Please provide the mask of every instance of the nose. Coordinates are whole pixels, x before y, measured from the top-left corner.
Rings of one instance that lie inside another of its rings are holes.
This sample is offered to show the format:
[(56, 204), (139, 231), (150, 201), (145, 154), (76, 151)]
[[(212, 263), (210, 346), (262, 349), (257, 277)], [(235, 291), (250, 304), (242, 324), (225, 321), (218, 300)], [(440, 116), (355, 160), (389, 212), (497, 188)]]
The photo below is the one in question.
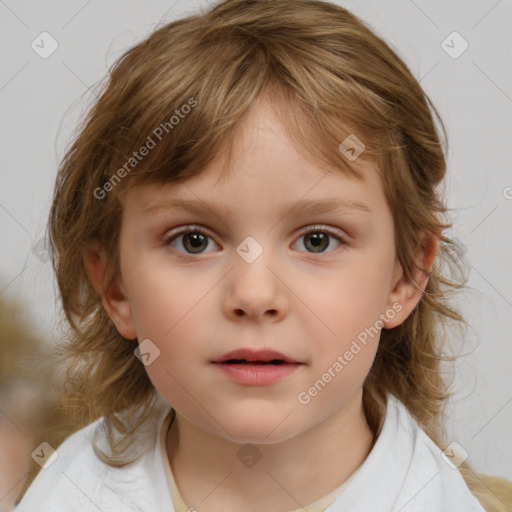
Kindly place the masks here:
[(224, 305), (224, 312), (228, 317), (235, 318), (246, 317), (255, 321), (260, 321), (267, 317), (276, 321), (282, 319), (288, 311), (288, 302), (286, 294), (287, 289), (284, 277), (273, 255), (270, 250), (263, 250), (259, 256), (253, 261), (246, 259), (235, 251), (232, 260), (233, 267), (227, 276), (227, 284)]

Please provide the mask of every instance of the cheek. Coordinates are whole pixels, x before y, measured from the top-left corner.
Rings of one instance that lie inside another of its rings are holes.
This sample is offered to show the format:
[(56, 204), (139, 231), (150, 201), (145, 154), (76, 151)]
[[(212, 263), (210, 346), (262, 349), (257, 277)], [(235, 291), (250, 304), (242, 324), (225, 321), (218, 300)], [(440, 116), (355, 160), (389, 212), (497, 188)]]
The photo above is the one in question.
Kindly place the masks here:
[(340, 337), (353, 336), (366, 327), (373, 326), (386, 306), (389, 291), (388, 287), (389, 277), (386, 270), (378, 266), (372, 266), (370, 262), (362, 261), (350, 266), (325, 276), (321, 280), (317, 279), (314, 286), (310, 286), (301, 292), (302, 296), (308, 298), (304, 302), (309, 308), (308, 319), (314, 313), (316, 326), (323, 323), (325, 333), (333, 338)]
[(217, 334), (212, 331), (215, 290), (211, 289), (219, 279), (205, 280), (197, 279), (197, 275), (165, 265), (145, 265), (132, 276), (133, 293), (130, 299), (134, 321), (139, 340), (150, 339), (159, 350), (159, 356), (152, 364), (146, 367), (147, 374), (157, 389), (169, 400), (179, 404), (181, 400), (190, 400), (190, 395), (181, 387), (190, 388), (191, 378), (196, 386), (201, 380), (201, 376), (192, 376), (189, 362), (206, 363), (214, 354), (210, 353), (202, 340), (212, 340)]
[[(370, 368), (376, 353), (382, 327), (380, 316), (385, 311), (389, 279), (381, 262), (374, 262), (375, 258), (365, 260), (361, 258), (358, 262), (348, 266), (337, 273), (335, 278), (330, 277), (316, 282), (317, 286), (310, 288), (306, 296), (307, 312), (302, 318), (302, 328), (316, 348), (315, 352), (316, 366), (313, 371), (318, 374), (318, 379), (329, 367), (336, 376), (337, 381), (353, 381), (365, 377)], [(340, 355), (343, 361), (337, 360)]]
[(198, 316), (201, 316), (201, 303), (208, 300), (208, 293), (214, 284), (197, 278), (197, 275), (176, 266), (172, 267), (168, 262), (156, 260), (141, 262), (130, 276), (128, 284), (130, 291), (129, 299), (133, 318), (139, 336), (151, 337), (150, 335), (165, 342), (170, 337), (174, 337), (176, 330), (182, 329), (193, 319), (197, 328)]
[(175, 404), (186, 404), (190, 402), (190, 397), (197, 393), (193, 392), (203, 377), (197, 375), (197, 367), (193, 369), (191, 363), (198, 365), (207, 360), (209, 355), (201, 342), (207, 335), (208, 326), (213, 323), (204, 316), (211, 310), (206, 300), (200, 301), (200, 297), (204, 296), (205, 292), (197, 295), (190, 290), (186, 294), (170, 290), (155, 283), (152, 295), (149, 300), (141, 302), (136, 310), (138, 334), (140, 332), (139, 340), (149, 338), (159, 351), (158, 357), (144, 369), (155, 386), (168, 402)]

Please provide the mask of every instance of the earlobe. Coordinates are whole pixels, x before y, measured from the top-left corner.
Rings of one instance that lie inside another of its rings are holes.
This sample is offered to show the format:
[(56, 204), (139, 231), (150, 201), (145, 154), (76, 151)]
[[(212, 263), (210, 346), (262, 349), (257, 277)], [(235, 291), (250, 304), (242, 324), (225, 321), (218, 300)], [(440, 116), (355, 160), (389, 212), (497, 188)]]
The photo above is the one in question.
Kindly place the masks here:
[[(408, 279), (398, 261), (395, 268), (396, 272), (394, 278), (394, 286), (389, 297), (389, 306), (396, 310), (401, 310), (391, 318), (384, 319), (384, 328), (390, 329), (403, 323), (419, 303), (427, 286), (430, 274), (434, 261), (437, 250), (439, 238), (437, 235), (431, 233), (423, 235), (417, 254), (416, 264), (411, 267), (411, 280)], [(400, 308), (396, 308), (396, 304), (400, 304)]]
[(84, 262), (87, 274), (95, 291), (100, 298), (105, 310), (111, 319), (115, 324), (117, 329), (122, 336), (128, 339), (136, 339), (137, 335), (135, 329), (129, 301), (120, 278), (108, 283), (106, 279), (107, 255), (104, 248), (95, 241), (90, 244), (84, 258)]

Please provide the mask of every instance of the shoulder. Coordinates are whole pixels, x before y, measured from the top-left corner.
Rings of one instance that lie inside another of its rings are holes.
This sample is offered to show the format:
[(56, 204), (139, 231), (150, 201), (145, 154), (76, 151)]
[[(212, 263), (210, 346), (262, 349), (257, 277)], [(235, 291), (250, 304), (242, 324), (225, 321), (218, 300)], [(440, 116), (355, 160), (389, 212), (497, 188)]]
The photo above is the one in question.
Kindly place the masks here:
[(470, 492), (457, 468), (451, 467), (442, 457), (442, 452), (421, 428), (402, 402), (388, 393), (386, 403), (382, 403), (383, 417), (380, 431), (373, 447), (366, 459), (356, 471), (347, 486), (329, 510), (329, 512), (340, 512), (348, 510), (379, 510), (390, 512), (485, 512), (478, 501)]
[[(103, 418), (100, 419), (71, 435), (56, 450), (52, 461), (43, 450), (42, 455), (48, 462), (40, 471), (16, 508), (14, 512), (32, 512), (36, 510), (43, 512), (85, 512), (101, 510), (134, 511), (147, 509), (151, 501), (151, 470), (154, 466), (154, 452), (150, 447), (135, 462), (121, 468), (114, 468), (104, 463), (95, 453), (93, 443), (101, 434)], [(148, 446), (154, 446), (151, 429), (146, 429), (143, 434), (150, 437)], [(140, 435), (136, 441), (142, 441)]]
[(49, 446), (41, 448), (42, 461), (46, 461), (19, 504), (15, 509), (16, 512), (23, 512), (34, 510), (64, 510), (66, 506), (70, 510), (87, 510), (83, 505), (84, 495), (90, 496), (95, 494), (91, 490), (97, 483), (98, 478), (101, 478), (102, 468), (95, 459), (92, 443), (92, 435), (101, 423), (101, 419), (72, 434), (53, 453)]
[(408, 465), (401, 492), (395, 508), (404, 512), (411, 512), (433, 510), (456, 512), (484, 512), (483, 508), (475, 496), (471, 493), (458, 469), (426, 433), (408, 411), (404, 404), (390, 395), (388, 399), (388, 412), (395, 415), (397, 428), (397, 435), (409, 456), (401, 462)]

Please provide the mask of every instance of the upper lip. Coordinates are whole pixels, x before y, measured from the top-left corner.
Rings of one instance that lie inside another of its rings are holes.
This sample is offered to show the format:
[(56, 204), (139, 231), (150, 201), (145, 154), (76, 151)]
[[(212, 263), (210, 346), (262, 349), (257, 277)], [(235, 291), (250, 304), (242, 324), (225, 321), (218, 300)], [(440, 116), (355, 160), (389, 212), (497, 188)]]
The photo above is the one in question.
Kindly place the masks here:
[(254, 350), (247, 348), (244, 348), (228, 352), (212, 362), (217, 363), (223, 363), (230, 360), (263, 361), (281, 360), (287, 363), (299, 363), (299, 362), (276, 351), (268, 349)]

